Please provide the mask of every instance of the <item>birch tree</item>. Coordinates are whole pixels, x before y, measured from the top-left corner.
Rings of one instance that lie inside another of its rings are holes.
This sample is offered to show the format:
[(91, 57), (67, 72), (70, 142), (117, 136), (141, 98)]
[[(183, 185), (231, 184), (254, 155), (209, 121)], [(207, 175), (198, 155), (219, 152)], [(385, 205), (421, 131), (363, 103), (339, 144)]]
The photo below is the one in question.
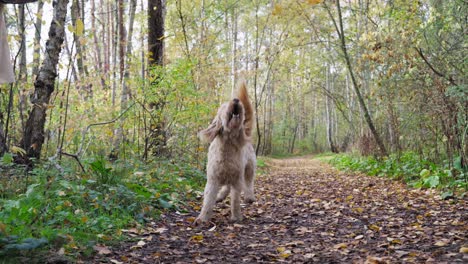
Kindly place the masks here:
[(44, 133), (44, 127), (46, 119), (46, 113), (49, 108), (50, 95), (54, 92), (57, 73), (57, 67), (65, 33), (65, 22), (67, 11), (68, 0), (57, 0), (54, 8), (53, 17), (49, 30), (48, 39), (46, 43), (44, 60), (39, 70), (34, 86), (34, 92), (31, 97), (32, 109), (29, 114), (21, 144), (26, 151), (28, 157), (40, 158), (42, 146), (45, 138)]

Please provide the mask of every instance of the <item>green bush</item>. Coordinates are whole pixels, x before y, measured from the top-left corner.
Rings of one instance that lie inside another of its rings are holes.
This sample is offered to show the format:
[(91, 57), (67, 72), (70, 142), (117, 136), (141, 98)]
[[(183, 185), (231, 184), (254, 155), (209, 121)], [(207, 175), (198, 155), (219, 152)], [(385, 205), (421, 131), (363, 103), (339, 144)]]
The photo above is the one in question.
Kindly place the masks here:
[(167, 161), (148, 164), (137, 162), (131, 164), (124, 162), (107, 163), (101, 158), (91, 160), (86, 174), (73, 173), (64, 175), (62, 170), (57, 169), (53, 164), (44, 164), (35, 168), (31, 173), (27, 189), (20, 194), (0, 200), (0, 258), (7, 258), (42, 248), (63, 247), (68, 254), (88, 251), (91, 244), (120, 240), (121, 229), (143, 224), (146, 220), (157, 218), (162, 210), (179, 207), (184, 201), (197, 197), (204, 183), (204, 173), (187, 165), (176, 164)]
[(468, 186), (467, 181), (467, 172), (462, 170), (461, 166), (460, 157), (453, 162), (453, 166), (447, 161), (442, 164), (436, 164), (430, 161), (423, 159), (416, 154), (411, 152), (407, 152), (399, 157), (394, 155), (380, 159), (373, 157), (364, 157), (345, 154), (338, 155), (330, 161), (332, 165), (341, 170), (349, 170), (362, 172), (372, 176), (378, 176), (391, 178), (404, 181), (413, 187), (422, 188), (436, 188), (446, 190), (445, 194), (453, 193), (453, 190), (460, 189), (466, 190)]

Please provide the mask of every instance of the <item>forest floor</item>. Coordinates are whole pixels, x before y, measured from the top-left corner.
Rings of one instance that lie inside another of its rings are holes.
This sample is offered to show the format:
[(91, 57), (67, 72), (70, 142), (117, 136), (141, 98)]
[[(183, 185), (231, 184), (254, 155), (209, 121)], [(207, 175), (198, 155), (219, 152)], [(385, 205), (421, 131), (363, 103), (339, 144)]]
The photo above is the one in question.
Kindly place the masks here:
[(153, 223), (142, 229), (124, 230), (132, 240), (109, 249), (104, 247), (91, 262), (96, 263), (274, 263), (278, 262), (295, 263), (468, 263), (468, 200), (442, 200), (435, 191), (409, 189), (402, 183), (382, 178), (338, 171), (326, 164), (310, 157), (284, 159), (273, 159), (268, 162), (268, 171), (256, 178), (256, 203), (243, 206), (244, 221), (236, 223), (229, 223), (229, 200), (217, 205), (212, 222), (205, 226), (194, 226), (193, 222), (200, 208), (201, 201), (187, 205), (188, 213), (166, 213), (161, 220)]

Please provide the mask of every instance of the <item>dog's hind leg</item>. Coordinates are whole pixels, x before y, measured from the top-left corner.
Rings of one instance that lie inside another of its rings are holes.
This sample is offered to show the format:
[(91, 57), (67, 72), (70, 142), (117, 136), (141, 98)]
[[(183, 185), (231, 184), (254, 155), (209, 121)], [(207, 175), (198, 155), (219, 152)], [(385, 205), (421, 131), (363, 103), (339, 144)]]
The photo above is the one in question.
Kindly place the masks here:
[(203, 205), (201, 211), (199, 215), (195, 221), (195, 223), (199, 223), (206, 222), (210, 219), (212, 214), (213, 208), (215, 205), (216, 200), (216, 196), (220, 188), (220, 187), (219, 183), (212, 181), (209, 180), (211, 178), (208, 178), (208, 182), (207, 183), (205, 187), (204, 194)]
[(240, 203), (240, 196), (241, 190), (242, 190), (240, 186), (233, 186), (235, 185), (231, 186), (230, 198), (231, 212), (231, 220), (234, 221), (238, 221), (242, 220), (241, 208)]
[(255, 172), (255, 168), (253, 164), (249, 164), (246, 166), (245, 173), (245, 184), (244, 197), (244, 201), (247, 203), (252, 203), (256, 201), (256, 200), (254, 192), (254, 184)]
[(228, 185), (224, 185), (221, 189), (217, 195), (216, 201), (217, 203), (221, 202), (227, 197), (230, 192), (230, 186)]

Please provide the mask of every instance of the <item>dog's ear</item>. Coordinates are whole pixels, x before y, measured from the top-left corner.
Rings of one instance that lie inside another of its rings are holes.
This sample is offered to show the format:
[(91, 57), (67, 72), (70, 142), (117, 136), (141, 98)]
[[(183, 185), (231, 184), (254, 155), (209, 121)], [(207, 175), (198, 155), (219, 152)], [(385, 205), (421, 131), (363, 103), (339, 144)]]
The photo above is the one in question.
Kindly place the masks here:
[(216, 136), (222, 132), (222, 123), (220, 119), (219, 118), (215, 118), (212, 122), (208, 127), (208, 128), (203, 130), (198, 133), (199, 138), (203, 141), (209, 143), (210, 143), (214, 140)]

